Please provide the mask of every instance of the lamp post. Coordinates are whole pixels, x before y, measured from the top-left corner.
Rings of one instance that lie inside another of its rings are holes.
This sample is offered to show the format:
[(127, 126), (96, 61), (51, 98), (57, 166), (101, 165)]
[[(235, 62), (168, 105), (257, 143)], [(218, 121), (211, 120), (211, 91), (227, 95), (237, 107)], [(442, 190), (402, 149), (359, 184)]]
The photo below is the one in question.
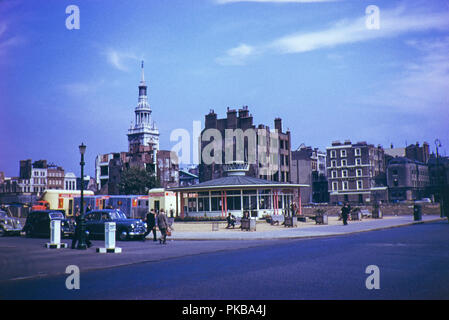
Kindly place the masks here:
[(436, 153), (436, 182), (437, 186), (436, 187), (438, 195), (438, 199), (440, 204), (440, 217), (444, 217), (444, 211), (443, 206), (444, 208), (444, 203), (442, 192), (442, 187), (440, 183), (441, 181), (440, 171), (439, 160), (439, 156), (438, 149), (442, 146), (440, 141), (437, 137), (437, 139), (435, 139)]
[(83, 250), (87, 250), (86, 235), (86, 228), (84, 210), (84, 192), (83, 194), (84, 188), (84, 166), (85, 164), (84, 159), (84, 155), (86, 150), (86, 146), (82, 143), (79, 147), (79, 149), (81, 156), (81, 160), (80, 164), (81, 168), (81, 209), (80, 229), (79, 234), (80, 238), (78, 244), (77, 249)]

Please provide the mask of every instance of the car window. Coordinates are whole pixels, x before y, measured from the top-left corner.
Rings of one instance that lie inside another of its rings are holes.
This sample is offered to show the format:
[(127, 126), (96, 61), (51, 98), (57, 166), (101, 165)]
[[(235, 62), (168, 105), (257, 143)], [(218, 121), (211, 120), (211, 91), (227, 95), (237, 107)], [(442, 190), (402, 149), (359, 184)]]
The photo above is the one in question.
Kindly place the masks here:
[(89, 221), (95, 221), (100, 220), (101, 214), (98, 212), (92, 212), (86, 215), (86, 220)]
[(120, 219), (126, 219), (126, 217), (124, 213), (119, 210), (115, 210), (115, 211), (110, 212), (110, 215), (111, 219), (115, 220)]
[(7, 216), (7, 214), (5, 212), (1, 211), (0, 212), (0, 218), (6, 218)]

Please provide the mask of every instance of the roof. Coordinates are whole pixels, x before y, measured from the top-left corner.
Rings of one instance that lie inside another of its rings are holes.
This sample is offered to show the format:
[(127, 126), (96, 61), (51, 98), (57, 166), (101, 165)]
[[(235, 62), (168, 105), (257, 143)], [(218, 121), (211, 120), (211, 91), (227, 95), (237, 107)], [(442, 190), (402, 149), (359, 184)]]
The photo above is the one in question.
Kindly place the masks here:
[(179, 170), (179, 173), (182, 174), (183, 174), (192, 178), (198, 178), (198, 176), (187, 171), (183, 170)]
[(245, 176), (229, 176), (215, 179), (200, 183), (195, 185), (183, 187), (170, 188), (169, 190), (176, 191), (198, 190), (205, 189), (212, 189), (235, 188), (268, 187), (288, 188), (297, 187), (306, 187), (309, 185), (301, 184), (293, 184), (266, 180), (253, 177)]

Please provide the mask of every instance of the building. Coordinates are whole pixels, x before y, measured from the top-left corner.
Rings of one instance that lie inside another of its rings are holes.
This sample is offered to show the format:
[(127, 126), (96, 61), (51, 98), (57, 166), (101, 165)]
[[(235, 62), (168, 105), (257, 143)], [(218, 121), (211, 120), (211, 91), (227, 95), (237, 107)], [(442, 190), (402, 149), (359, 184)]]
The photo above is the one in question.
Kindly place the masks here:
[(387, 167), (387, 183), (389, 191), (389, 200), (394, 202), (408, 200), (408, 201), (421, 199), (427, 196), (428, 189), (430, 182), (428, 166), (425, 164), (416, 160), (408, 159), (404, 157), (397, 157), (390, 160)]
[(62, 167), (51, 164), (52, 165), (48, 165), (47, 172), (47, 189), (56, 189), (60, 190), (64, 189), (65, 185), (64, 183), (65, 175), (64, 170)]
[[(440, 202), (442, 193), (449, 193), (449, 157), (443, 157), (434, 155), (436, 154), (431, 154), (428, 161), (430, 185), (429, 186), (429, 194), (433, 196), (433, 197), (436, 202)], [(447, 202), (449, 201), (448, 197)]]
[(332, 143), (332, 146), (327, 148), (327, 167), (328, 187), (331, 203), (347, 202), (360, 203), (369, 203), (388, 200), (388, 194), (386, 184), (385, 172), (384, 151), (381, 146), (376, 147), (365, 142), (360, 142), (353, 144), (348, 140), (343, 143), (336, 141)]
[[(124, 170), (134, 167), (144, 169), (158, 178), (162, 186), (178, 186), (179, 178), (179, 167), (172, 159), (170, 151), (163, 150), (159, 150), (159, 132), (152, 118), (152, 111), (148, 102), (147, 87), (144, 77), (143, 61), (142, 64), (141, 80), (138, 87), (138, 104), (134, 111), (135, 122), (131, 126), (127, 133), (128, 141), (128, 152), (114, 152), (97, 156), (95, 162), (95, 177), (99, 190), (100, 194), (118, 195), (120, 192), (119, 187), (121, 176)], [(158, 162), (158, 157), (162, 158)]]
[(421, 147), (417, 141), (415, 145), (411, 144), (405, 148), (405, 157), (411, 160), (415, 160), (422, 163), (427, 164), (430, 155), (429, 152), (429, 144), (425, 141)]
[[(237, 161), (241, 161), (249, 164), (248, 176), (281, 182), (290, 182), (291, 139), (289, 131), (282, 132), (282, 121), (279, 117), (274, 120), (274, 133), (268, 126), (260, 125), (256, 127), (253, 123), (253, 117), (249, 112), (248, 107), (245, 106), (238, 110), (228, 108), (226, 118), (219, 119), (213, 109), (205, 117), (205, 127), (201, 134), (199, 175), (200, 183), (225, 176), (224, 165)], [(210, 155), (214, 159), (210, 161), (204, 157)]]
[(73, 172), (69, 172), (64, 174), (64, 189), (67, 190), (76, 190), (77, 184), (77, 180), (76, 176)]
[(129, 150), (131, 150), (132, 146), (152, 146), (154, 150), (159, 150), (159, 131), (152, 119), (152, 111), (148, 102), (147, 87), (144, 77), (144, 66), (142, 60), (141, 69), (142, 67), (141, 76), (141, 80), (138, 87), (139, 93), (137, 106), (135, 109), (135, 121), (128, 131), (128, 136)]
[(172, 151), (162, 150), (157, 151), (157, 177), (160, 182), (162, 188), (170, 188), (179, 186), (179, 164), (178, 157), (176, 153)]
[(294, 183), (309, 185), (309, 187), (302, 187), (301, 198), (302, 203), (321, 202), (328, 202), (328, 184), (326, 176), (326, 154), (317, 148), (307, 147), (302, 145), (296, 150), (291, 152), (292, 156), (291, 167), (291, 182)]
[(246, 174), (249, 170), (249, 165), (242, 163), (236, 163), (232, 164), (224, 165), (223, 170), (227, 173), (225, 177), (210, 180), (195, 185), (169, 189), (176, 192), (177, 200), (176, 214), (182, 217), (188, 216), (189, 217), (225, 217), (228, 213), (232, 213), (235, 217), (242, 217), (244, 212), (247, 211), (251, 217), (258, 218), (268, 215), (274, 215), (291, 214), (293, 209), (297, 209), (301, 214), (301, 204), (300, 197), (301, 189), (306, 186), (299, 184), (294, 184), (263, 179), (247, 176)]
[(199, 183), (199, 179), (198, 175), (196, 175), (188, 171), (184, 170), (180, 170), (179, 173), (179, 185), (180, 187), (191, 186)]

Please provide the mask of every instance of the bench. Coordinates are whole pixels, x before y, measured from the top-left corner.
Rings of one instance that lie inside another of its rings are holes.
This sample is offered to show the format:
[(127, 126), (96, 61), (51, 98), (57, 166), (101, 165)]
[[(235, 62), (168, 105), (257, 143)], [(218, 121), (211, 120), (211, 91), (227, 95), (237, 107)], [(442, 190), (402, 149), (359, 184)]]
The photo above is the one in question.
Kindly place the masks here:
[(352, 221), (359, 220), (363, 219), (362, 218), (362, 215), (360, 211), (356, 212), (351, 212), (350, 215)]
[(367, 209), (363, 209), (360, 211), (362, 218), (366, 217), (370, 217), (372, 216), (371, 212)]
[(278, 225), (284, 222), (284, 216), (282, 215), (273, 215), (266, 221), (268, 222), (272, 225)]
[(287, 216), (286, 218), (285, 216), (284, 222), (284, 226), (287, 227), (297, 227), (297, 217), (295, 216)]

